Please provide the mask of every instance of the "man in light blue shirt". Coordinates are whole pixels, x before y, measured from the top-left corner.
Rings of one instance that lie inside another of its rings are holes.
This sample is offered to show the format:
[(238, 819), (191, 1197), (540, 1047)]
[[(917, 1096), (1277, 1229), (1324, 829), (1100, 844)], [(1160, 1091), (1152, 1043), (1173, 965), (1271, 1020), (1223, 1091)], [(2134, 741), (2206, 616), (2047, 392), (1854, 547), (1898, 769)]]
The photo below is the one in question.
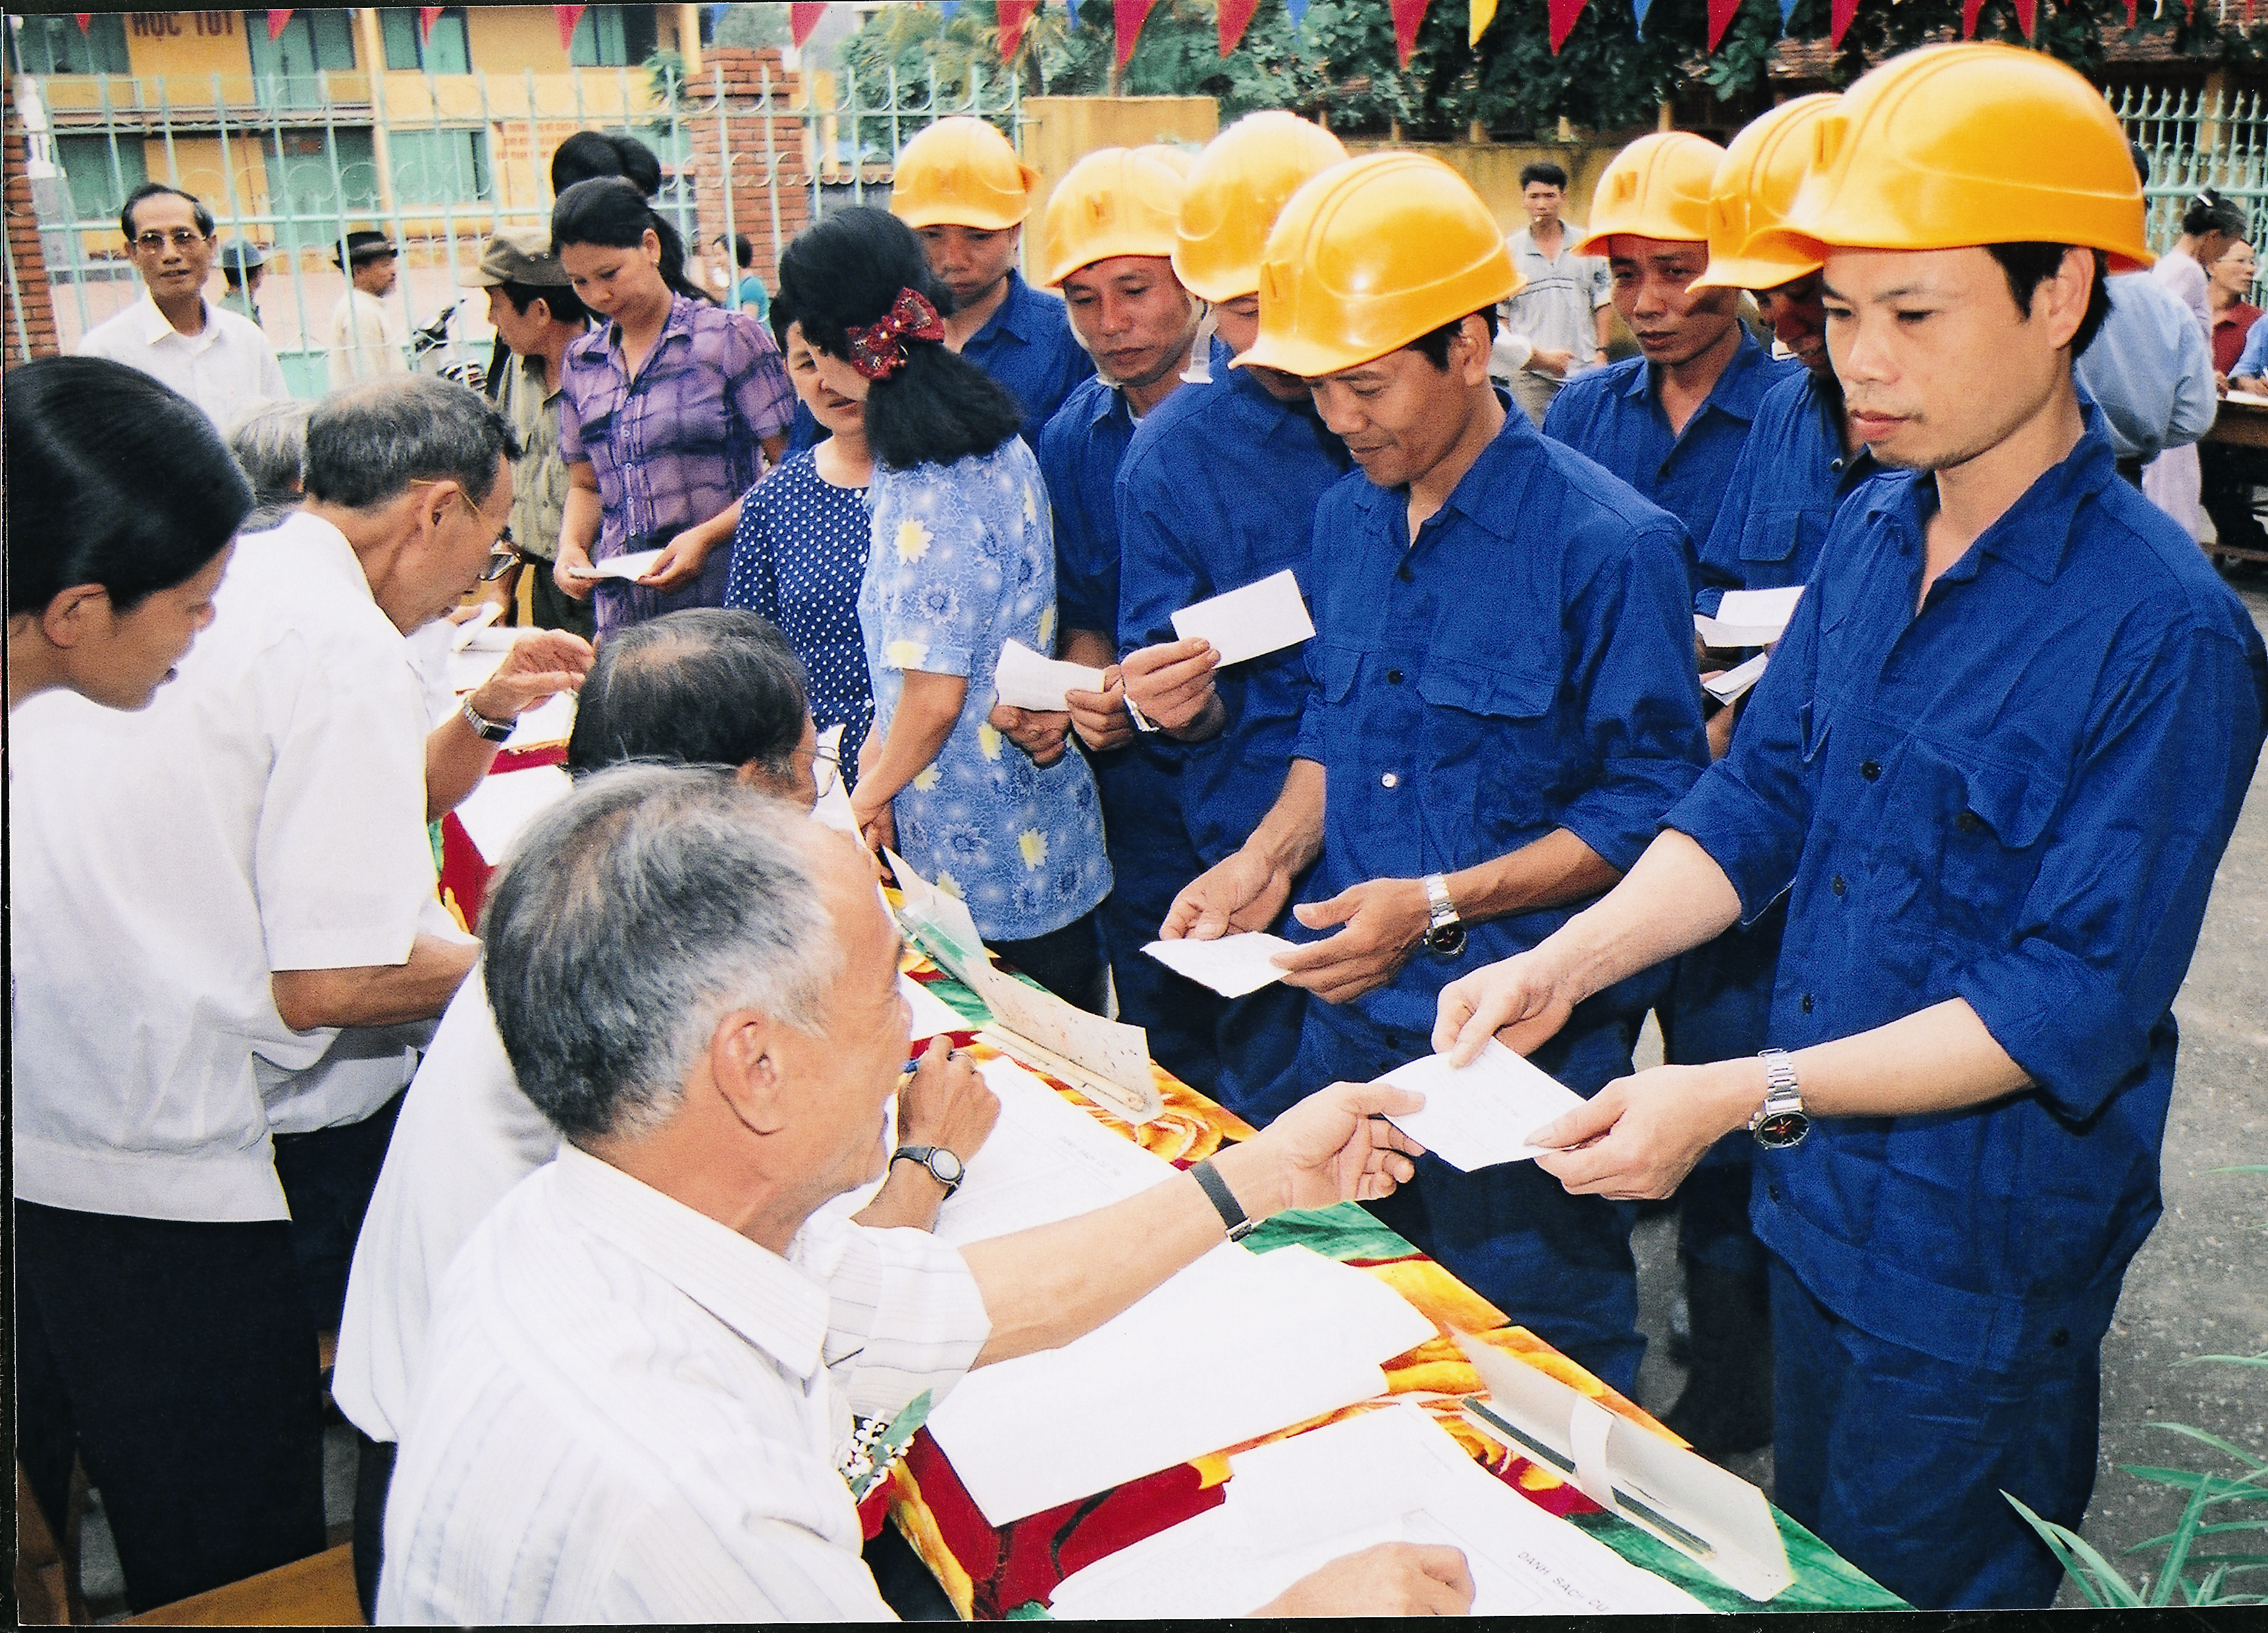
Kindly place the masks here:
[[(2110, 314), (2076, 365), (2080, 382), (2102, 410), (2121, 474), (2139, 484), (2141, 467), (2168, 449), (2196, 443), (2213, 424), (2217, 405), (2211, 353), (2189, 308), (2164, 285), (2146, 274), (2126, 274), (2110, 279)], [(2250, 340), (2235, 372), (2241, 375), (2254, 352)]]

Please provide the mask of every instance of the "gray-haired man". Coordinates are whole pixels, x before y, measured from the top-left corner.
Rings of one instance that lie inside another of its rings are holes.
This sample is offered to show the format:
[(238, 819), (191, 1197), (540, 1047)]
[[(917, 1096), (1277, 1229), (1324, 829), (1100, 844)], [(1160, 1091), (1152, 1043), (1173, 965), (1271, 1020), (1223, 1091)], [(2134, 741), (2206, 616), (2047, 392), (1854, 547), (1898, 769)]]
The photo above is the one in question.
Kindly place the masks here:
[[(459, 1251), (438, 1301), (388, 1504), (380, 1622), (680, 1622), (883, 1619), (889, 1614), (859, 1557), (860, 1525), (838, 1463), (854, 1413), (887, 1417), (924, 1387), (941, 1393), (970, 1367), (1061, 1344), (1091, 1329), (1213, 1247), (1244, 1217), (1388, 1193), (1410, 1173), (1406, 1137), (1369, 1114), (1415, 1104), (1390, 1085), (1337, 1085), (1284, 1114), (1263, 1134), (1123, 1203), (1058, 1224), (957, 1249), (917, 1232), (867, 1229), (819, 1214), (821, 1204), (881, 1172), (885, 1106), (897, 1085), (909, 1023), (896, 981), (899, 938), (857, 846), (720, 772), (629, 767), (596, 774), (534, 826), (488, 899), (489, 992), (519, 1083), (564, 1136), (557, 1159), (510, 1192)], [(1458, 1551), (1395, 1544), (1329, 1565), (1264, 1609), (1271, 1613), (1463, 1611), (1473, 1590)]]

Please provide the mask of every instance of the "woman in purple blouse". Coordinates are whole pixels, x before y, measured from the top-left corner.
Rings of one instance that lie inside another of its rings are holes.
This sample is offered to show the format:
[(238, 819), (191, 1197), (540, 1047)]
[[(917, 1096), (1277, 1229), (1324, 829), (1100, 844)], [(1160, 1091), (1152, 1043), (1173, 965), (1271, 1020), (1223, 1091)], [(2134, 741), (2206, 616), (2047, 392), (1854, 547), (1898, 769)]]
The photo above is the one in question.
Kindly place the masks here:
[[(560, 194), (553, 210), (553, 247), (578, 293), (602, 326), (569, 349), (564, 360), (560, 445), (571, 478), (554, 576), (561, 590), (578, 599), (596, 594), (599, 636), (679, 608), (723, 605), (733, 538), (742, 496), (782, 450), (794, 397), (776, 345), (759, 322), (711, 305), (689, 284), (665, 274), (659, 221), (632, 182), (610, 177), (578, 182)], [(664, 552), (637, 581), (593, 576), (593, 563), (658, 547)]]

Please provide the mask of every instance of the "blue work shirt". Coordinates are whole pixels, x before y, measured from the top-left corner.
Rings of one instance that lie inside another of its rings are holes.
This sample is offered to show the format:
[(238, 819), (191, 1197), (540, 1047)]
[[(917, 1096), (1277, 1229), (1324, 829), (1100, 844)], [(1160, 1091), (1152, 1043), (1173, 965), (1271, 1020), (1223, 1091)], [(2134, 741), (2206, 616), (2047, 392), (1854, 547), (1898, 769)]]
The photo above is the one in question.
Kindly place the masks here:
[[(1631, 867), (1707, 763), (1682, 527), (1587, 458), (1541, 435), (1516, 408), (1413, 542), (1407, 533), (1407, 496), (1351, 473), (1322, 496), (1315, 519), (1309, 590), (1317, 636), (1307, 644), (1312, 680), (1295, 754), (1324, 767), (1326, 788), (1322, 851), (1302, 900), (1323, 901), (1369, 879), (1415, 879), (1492, 861), (1565, 828), (1618, 870)], [(1340, 1052), (1349, 1078), (1366, 1078), (1379, 1029), (1424, 1047), (1442, 985), (1540, 942), (1586, 904), (1581, 901), (1470, 923), (1463, 951), (1451, 957), (1420, 950), (1389, 982), (1345, 1004), (1309, 1004), (1307, 1026), (1359, 1043)], [(1625, 1019), (1600, 994), (1564, 1033), (1547, 1068), (1587, 1091), (1630, 1063)], [(1323, 933), (1286, 921), (1286, 937), (1313, 941)]]
[[(1226, 348), (1217, 348), (1211, 384), (1182, 386), (1143, 422), (1122, 465), (1115, 492), (1123, 563), (1116, 636), (1121, 654), (1176, 639), (1171, 614), (1196, 602), (1291, 570), (1305, 594), (1310, 583), (1310, 545), (1318, 499), (1350, 468), (1344, 445), (1316, 416), (1306, 397), (1287, 405), (1272, 397), (1249, 371), (1226, 368)], [(1182, 818), (1198, 857), (1208, 867), (1239, 849), (1275, 802), (1288, 769), (1309, 687), (1304, 644), (1217, 670), (1215, 688), (1228, 714), (1223, 732), (1203, 743), (1181, 744)]]
[(1775, 360), (1743, 327), (1738, 345), (1707, 397), (1679, 432), (1671, 431), (1651, 365), (1640, 356), (1579, 376), (1557, 394), (1543, 425), (1544, 433), (1584, 453), (1680, 519), (1694, 548), (1709, 535), (1739, 453), (1765, 394), (1801, 365)]
[(1044, 428), (1077, 386), (1096, 378), (1094, 363), (1074, 337), (1063, 299), (1030, 287), (1012, 268), (1008, 274), (1009, 293), (985, 324), (964, 343), (961, 354), (1011, 391), (1023, 410), (1022, 437), (1036, 452)]
[(1906, 474), (1869, 482), (1838, 514), (1814, 577), (1724, 759), (1669, 816), (1725, 869), (1750, 921), (1786, 891), (1789, 917), (1771, 1014), (1771, 1043), (1790, 1049), (1863, 1033), (1947, 1000), (1962, 998), (2036, 1086), (1982, 1107), (1925, 1114), (1820, 1119), (1800, 1147), (1757, 1155), (1752, 1217), (1759, 1237), (1829, 1310), (1874, 1335), (1955, 1365), (2005, 1372), (2106, 1330), (2125, 1267), (2161, 1211), (2157, 1167), (2176, 1051), (2171, 1004), (2192, 955), (2216, 865), (2235, 822), (2262, 740), (2268, 668), (2253, 622), (2183, 531), (2117, 477), (2099, 410), (2087, 407), (2083, 438), (1918, 598), (1934, 482)]
[(1112, 636), (1116, 628), (1121, 576), (1120, 551), (1114, 490), (1117, 473), (1135, 433), (1135, 423), (1123, 394), (1092, 373), (1072, 391), (1040, 435), (1037, 452), (1056, 513), (1058, 636), (1071, 629), (1092, 629)]
[(1805, 369), (1775, 385), (1763, 396), (1729, 475), (1712, 528), (1698, 546), (1695, 611), (1714, 617), (1726, 591), (1790, 587), (1808, 583), (1837, 506), (1846, 494), (1880, 467), (1864, 449), (1846, 456), (1841, 438), (1842, 401), (1837, 387)]

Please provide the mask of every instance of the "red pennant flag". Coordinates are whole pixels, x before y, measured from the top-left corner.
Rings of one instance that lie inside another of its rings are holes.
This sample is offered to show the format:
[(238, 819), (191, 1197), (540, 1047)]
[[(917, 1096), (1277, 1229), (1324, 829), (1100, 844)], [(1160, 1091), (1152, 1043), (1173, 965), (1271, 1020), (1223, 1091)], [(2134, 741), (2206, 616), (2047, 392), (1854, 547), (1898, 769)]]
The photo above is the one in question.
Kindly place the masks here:
[(92, 13), (74, 13), (77, 23), (83, 34), (86, 33), (91, 24)]
[(556, 5), (553, 7), (563, 50), (571, 50), (571, 41), (580, 18), (586, 7), (583, 5)]
[(291, 9), (271, 10), (268, 12), (268, 26), (271, 43), (279, 39), (286, 26), (292, 12)]
[(1723, 36), (1739, 10), (1741, 0), (1707, 0), (1707, 51), (1712, 54), (1716, 53)]
[(1587, 0), (1548, 0), (1548, 37), (1550, 51), (1557, 55), (1584, 10)]
[(816, 4), (791, 4), (791, 33), (793, 44), (799, 48), (806, 44), (828, 9), (822, 0)]
[(1123, 71), (1135, 49), (1139, 34), (1156, 0), (1114, 0), (1116, 31), (1116, 64)]
[(1226, 57), (1234, 49), (1257, 9), (1259, 0), (1219, 0), (1217, 9), (1218, 28), (1220, 56)]
[[(1842, 39), (1855, 18), (1858, 0), (1832, 0), (1830, 18), (1830, 48), (1838, 48)], [(2129, 0), (2130, 12), (2136, 0)]]
[(1983, 0), (1963, 0), (1962, 36), (1964, 40), (1973, 39)]
[(419, 11), (421, 40), (429, 40), (433, 24), (446, 8), (437, 7), (420, 7)]
[[(2037, 0), (2013, 0), (2021, 32), (2028, 41), (2035, 37)], [(2247, 17), (2249, 21), (2251, 0), (2247, 0)]]
[(1042, 0), (1000, 0), (998, 9), (1000, 51), (1004, 61), (1012, 60), (1020, 48), (1026, 26), (1031, 16), (1039, 7)]
[(1414, 51), (1418, 33), (1431, 0), (1389, 0), (1399, 65), (1406, 70)]

